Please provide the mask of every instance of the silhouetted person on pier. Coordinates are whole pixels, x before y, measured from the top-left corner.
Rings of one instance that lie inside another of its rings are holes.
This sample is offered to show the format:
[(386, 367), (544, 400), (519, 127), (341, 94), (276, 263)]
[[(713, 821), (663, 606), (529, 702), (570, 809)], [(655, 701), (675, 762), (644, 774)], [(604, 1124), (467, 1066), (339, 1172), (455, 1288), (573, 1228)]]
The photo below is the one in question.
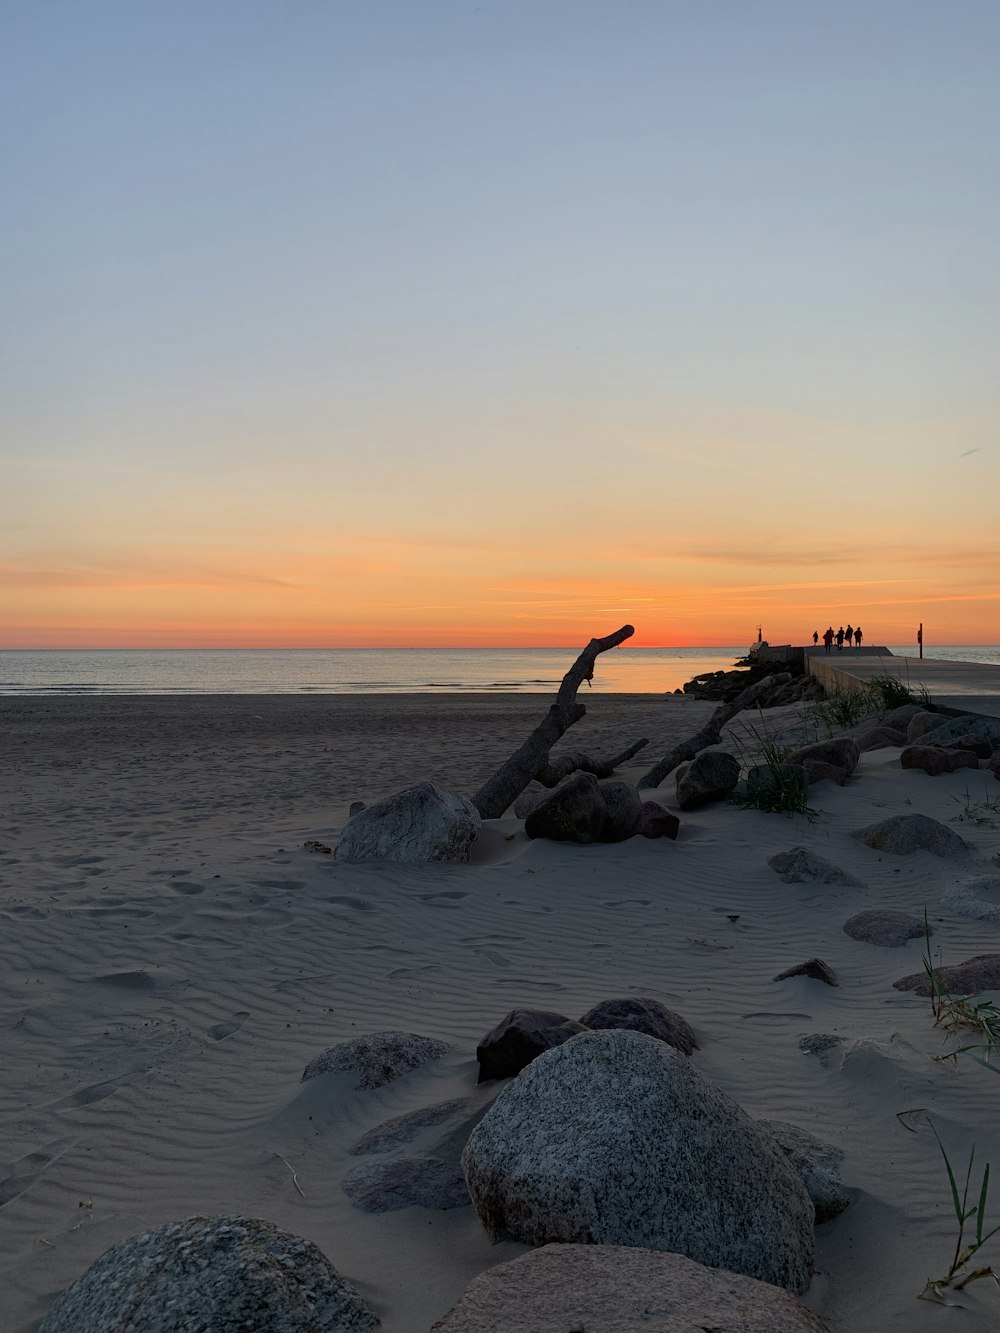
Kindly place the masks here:
[(845, 640), (849, 649), (851, 645), (853, 636), (853, 628), (849, 623), (845, 632)]
[(824, 634), (823, 639), (826, 653), (829, 654), (834, 638), (834, 632), (831, 625)]
[(835, 637), (836, 637), (837, 648), (838, 652), (842, 651), (843, 644), (845, 633), (843, 626), (839, 627)]
[(860, 648), (863, 636), (862, 629), (859, 625), (854, 631), (855, 647)]
[(814, 647), (818, 645), (819, 639), (819, 634), (818, 630), (814, 630), (813, 636), (813, 641)]

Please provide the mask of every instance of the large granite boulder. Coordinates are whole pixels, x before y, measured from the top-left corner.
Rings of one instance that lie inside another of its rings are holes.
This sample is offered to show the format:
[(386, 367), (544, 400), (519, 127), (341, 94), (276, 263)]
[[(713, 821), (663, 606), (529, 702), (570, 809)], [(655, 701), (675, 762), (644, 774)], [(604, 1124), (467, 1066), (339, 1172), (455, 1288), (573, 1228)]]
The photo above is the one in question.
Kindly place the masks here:
[[(954, 996), (968, 996), (984, 991), (1000, 990), (1000, 952), (973, 956), (961, 963), (951, 966), (934, 968), (935, 977), (939, 988)], [(919, 996), (929, 997), (931, 993), (930, 981), (925, 970), (918, 973), (909, 974), (892, 983), (895, 989), (915, 992)]]
[(606, 819), (601, 835), (601, 841), (611, 843), (627, 840), (638, 833), (643, 803), (639, 792), (634, 784), (617, 779), (600, 782), (600, 789), (606, 806)]
[(708, 750), (701, 753), (687, 766), (677, 781), (676, 787), (678, 804), (683, 811), (692, 810), (714, 801), (725, 799), (736, 786), (740, 776), (740, 763), (734, 756), (723, 751)]
[(344, 829), (336, 849), (336, 859), (343, 862), (361, 862), (380, 859), (408, 863), (443, 862), (469, 862), (472, 847), (480, 833), (482, 821), (476, 807), (464, 796), (440, 789), (430, 782), (423, 782), (365, 808), (351, 818)]
[(845, 1152), (794, 1124), (776, 1120), (758, 1120), (758, 1125), (771, 1133), (791, 1164), (799, 1174), (814, 1205), (816, 1222), (821, 1223), (829, 1220), (845, 1210), (850, 1205), (850, 1198), (839, 1175)]
[(930, 817), (919, 814), (893, 816), (853, 832), (852, 836), (857, 838), (870, 848), (896, 855), (905, 855), (918, 850), (924, 850), (941, 857), (967, 858), (973, 849), (951, 829)]
[(952, 772), (962, 768), (978, 769), (978, 760), (975, 754), (969, 751), (926, 745), (915, 745), (904, 748), (900, 756), (901, 767), (905, 769), (919, 769), (931, 776), (938, 776)]
[(637, 1031), (667, 1043), (687, 1056), (699, 1047), (695, 1034), (684, 1018), (654, 999), (629, 997), (602, 1001), (579, 1018), (580, 1025), (593, 1030), (606, 1030), (619, 1029)]
[(132, 1237), (111, 1247), (53, 1302), (39, 1333), (178, 1333), (240, 1329), (241, 1333), (340, 1333), (378, 1328), (379, 1320), (315, 1245), (262, 1220), (238, 1217), (196, 1217)]
[(592, 774), (577, 772), (565, 780), (534, 805), (525, 819), (525, 832), (528, 837), (586, 844), (602, 841), (607, 817), (607, 806), (598, 780)]
[(788, 756), (788, 761), (792, 763), (803, 763), (807, 761), (816, 761), (832, 765), (841, 770), (845, 771), (848, 776), (854, 772), (860, 759), (860, 750), (856, 741), (851, 737), (841, 736), (807, 745), (792, 751)]
[(942, 897), (942, 906), (949, 909), (958, 915), (992, 925), (1000, 925), (1000, 875), (984, 875), (964, 884), (956, 885), (946, 889)]
[(667, 1044), (635, 1031), (589, 1031), (540, 1056), (506, 1087), (471, 1134), (462, 1159), (466, 1179), (481, 1221), (495, 1240), (507, 1237), (538, 1246), (551, 1241), (633, 1246), (678, 1252), (712, 1267), (725, 1267), (801, 1293), (809, 1283), (813, 1262), (813, 1206), (801, 1180), (774, 1142), (735, 1102), (696, 1071), (688, 1059)]
[(708, 1268), (680, 1255), (612, 1245), (551, 1244), (485, 1271), (472, 1282), (452, 1311), (432, 1327), (431, 1333), (702, 1333), (825, 1333), (825, 1324), (786, 1290), (723, 1269)]
[(478, 1081), (515, 1076), (540, 1054), (567, 1041), (572, 1037), (586, 1030), (582, 1024), (556, 1012), (516, 1009), (509, 1012), (478, 1044), (476, 1056), (479, 1066)]
[(923, 937), (925, 933), (925, 923), (909, 913), (887, 909), (870, 909), (856, 914), (846, 921), (842, 929), (851, 938), (883, 947), (900, 948), (911, 939)]
[(936, 745), (944, 745), (966, 735), (973, 735), (992, 742), (994, 747), (1000, 745), (1000, 718), (971, 713), (953, 717), (943, 717), (942, 721), (934, 727), (930, 743)]
[(768, 864), (785, 883), (811, 883), (837, 885), (862, 889), (866, 887), (863, 881), (835, 864), (801, 846), (796, 846), (786, 852), (776, 854), (769, 858)]
[(879, 725), (900, 731), (905, 733), (910, 722), (917, 715), (928, 711), (920, 704), (904, 704), (888, 711), (879, 720)]
[(356, 1090), (368, 1090), (378, 1088), (446, 1053), (450, 1047), (446, 1042), (412, 1033), (391, 1030), (364, 1035), (330, 1048), (308, 1063), (302, 1075), (302, 1081), (327, 1073), (348, 1073), (357, 1075)]

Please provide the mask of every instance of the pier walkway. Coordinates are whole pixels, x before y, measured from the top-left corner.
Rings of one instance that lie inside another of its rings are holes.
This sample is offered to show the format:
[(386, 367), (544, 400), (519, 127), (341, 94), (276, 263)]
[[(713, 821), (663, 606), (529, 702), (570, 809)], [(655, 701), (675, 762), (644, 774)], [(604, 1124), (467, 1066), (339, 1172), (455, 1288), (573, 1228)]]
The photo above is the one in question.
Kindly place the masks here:
[(805, 648), (806, 670), (816, 676), (828, 690), (849, 689), (854, 682), (863, 682), (888, 671), (911, 689), (925, 688), (936, 707), (957, 713), (975, 713), (1000, 718), (1000, 666), (976, 663), (891, 655), (886, 648), (843, 649), (839, 654), (834, 648), (828, 655), (822, 646), (815, 648)]

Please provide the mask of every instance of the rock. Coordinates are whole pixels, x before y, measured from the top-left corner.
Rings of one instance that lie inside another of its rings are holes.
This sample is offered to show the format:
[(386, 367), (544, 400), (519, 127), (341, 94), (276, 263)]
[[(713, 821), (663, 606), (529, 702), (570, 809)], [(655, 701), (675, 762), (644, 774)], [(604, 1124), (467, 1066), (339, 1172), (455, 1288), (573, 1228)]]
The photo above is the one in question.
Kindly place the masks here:
[(839, 986), (839, 981), (833, 969), (820, 958), (812, 958), (774, 976), (773, 981), (779, 981), (802, 975), (821, 981), (831, 986)]
[(993, 751), (993, 743), (987, 738), (970, 732), (953, 740), (943, 742), (943, 747), (947, 750), (966, 751), (971, 753), (978, 759), (989, 759)]
[[(973, 956), (959, 964), (947, 967), (936, 967), (934, 970), (938, 985), (953, 996), (967, 996), (983, 991), (1000, 990), (1000, 952)], [(925, 970), (902, 977), (893, 983), (894, 989), (912, 991), (921, 996), (929, 997), (931, 993), (930, 983)]]
[(1000, 875), (986, 875), (973, 880), (966, 884), (954, 886), (946, 890), (942, 897), (942, 905), (959, 915), (993, 925), (1000, 925)]
[(822, 1033), (813, 1033), (802, 1036), (799, 1040), (799, 1047), (804, 1053), (817, 1056), (824, 1067), (828, 1067), (837, 1051), (844, 1045), (846, 1039), (836, 1034)]
[(598, 842), (602, 838), (607, 814), (605, 800), (598, 781), (592, 774), (576, 772), (547, 794), (529, 813), (525, 821), (525, 832), (529, 837), (587, 844)]
[(653, 999), (638, 998), (604, 1000), (590, 1009), (578, 1020), (582, 1027), (594, 1030), (609, 1030), (620, 1029), (638, 1031), (668, 1044), (688, 1056), (700, 1046), (693, 1031), (684, 1018)]
[(907, 743), (907, 737), (905, 731), (892, 728), (883, 724), (864, 732), (856, 737), (857, 744), (862, 753), (881, 748), (896, 747), (904, 747)]
[(844, 932), (853, 939), (884, 947), (901, 947), (910, 939), (923, 937), (925, 933), (924, 922), (916, 917), (903, 912), (886, 909), (873, 909), (860, 912), (850, 918), (843, 926)]
[(963, 736), (970, 734), (991, 742), (995, 749), (1000, 743), (1000, 718), (971, 713), (953, 717), (942, 717), (940, 724), (934, 727), (932, 744), (942, 746)]
[(955, 771), (964, 767), (978, 768), (978, 760), (974, 754), (968, 751), (953, 750), (932, 746), (909, 746), (901, 752), (900, 761), (903, 769), (919, 769), (932, 776), (937, 776)]
[(860, 759), (860, 750), (856, 741), (852, 737), (841, 736), (825, 741), (815, 742), (792, 751), (788, 756), (788, 762), (803, 764), (807, 761), (821, 762), (833, 765), (850, 775), (856, 768)]
[(843, 1150), (816, 1137), (807, 1131), (791, 1123), (767, 1119), (756, 1122), (771, 1133), (791, 1164), (799, 1174), (815, 1207), (815, 1219), (818, 1224), (828, 1221), (842, 1212), (849, 1206), (850, 1200), (839, 1174), (844, 1155)]
[(643, 801), (638, 823), (637, 833), (647, 838), (656, 838), (665, 837), (676, 840), (679, 832), (680, 822), (677, 816), (668, 811), (655, 800)]
[(881, 717), (879, 725), (899, 731), (905, 735), (906, 730), (910, 722), (916, 715), (928, 712), (921, 704), (905, 704), (890, 710)]
[(469, 1098), (458, 1098), (425, 1107), (388, 1119), (369, 1131), (359, 1140), (351, 1151), (353, 1155), (385, 1154), (391, 1152), (416, 1138), (422, 1129), (439, 1125), (468, 1111), (470, 1104)]
[(354, 800), (349, 807), (349, 819), (353, 818), (366, 808), (366, 803), (361, 800)]
[(831, 862), (801, 846), (796, 846), (786, 852), (776, 854), (768, 859), (768, 865), (787, 883), (813, 883), (837, 885), (862, 889), (866, 887), (863, 881)]
[(476, 1057), (479, 1064), (478, 1082), (496, 1078), (507, 1078), (516, 1075), (540, 1054), (567, 1041), (572, 1037), (585, 1030), (583, 1026), (564, 1015), (550, 1011), (516, 1009), (509, 1012), (494, 1029), (485, 1035), (477, 1048)]
[(351, 1073), (359, 1075), (356, 1090), (368, 1090), (380, 1087), (446, 1053), (450, 1049), (447, 1043), (415, 1034), (398, 1031), (385, 1031), (366, 1035), (330, 1048), (307, 1064), (302, 1076), (303, 1081), (328, 1073)]
[(468, 1205), (470, 1200), (460, 1165), (435, 1158), (392, 1158), (363, 1163), (349, 1171), (343, 1179), (343, 1189), (354, 1206), (365, 1212), (380, 1214), (415, 1206), (437, 1210), (448, 1210)]
[(542, 799), (549, 794), (550, 789), (537, 782), (533, 781), (515, 800), (512, 807), (512, 812), (514, 816), (522, 820), (526, 818)]
[(832, 781), (841, 786), (845, 785), (850, 774), (846, 768), (821, 760), (807, 759), (799, 766), (805, 774), (809, 784), (813, 785), (823, 781)]
[(316, 840), (306, 840), (303, 844), (303, 849), (311, 853), (324, 854), (328, 855), (332, 853), (333, 849), (328, 845)]
[(991, 754), (986, 763), (986, 770), (994, 775), (995, 779), (1000, 780), (1000, 747)]
[(316, 1246), (263, 1220), (237, 1217), (196, 1217), (135, 1236), (112, 1246), (54, 1301), (41, 1326), (40, 1333), (177, 1333), (239, 1329), (248, 1333), (341, 1333), (378, 1328), (380, 1322)]
[(606, 821), (600, 838), (604, 842), (612, 843), (627, 840), (637, 834), (642, 810), (642, 800), (638, 790), (633, 784), (619, 779), (613, 779), (599, 783), (606, 808)]
[(924, 850), (941, 857), (967, 857), (973, 849), (952, 830), (930, 817), (920, 814), (894, 816), (855, 831), (851, 834), (871, 848), (896, 855), (905, 855), (917, 850)]
[(949, 719), (944, 715), (923, 710), (914, 714), (907, 726), (907, 741), (912, 744), (929, 733), (945, 725)]
[(813, 1263), (813, 1206), (799, 1178), (775, 1144), (726, 1094), (706, 1080), (680, 1052), (639, 1032), (588, 1031), (537, 1059), (503, 1090), (470, 1137), (462, 1159), (467, 1183), (482, 1222), (495, 1241), (507, 1237), (535, 1246), (552, 1241), (634, 1246), (671, 1251), (801, 1292), (808, 1285)]
[(722, 1269), (705, 1267), (681, 1255), (613, 1245), (551, 1244), (485, 1271), (472, 1282), (452, 1311), (432, 1327), (431, 1333), (664, 1333), (823, 1333), (827, 1326), (786, 1290)]
[(693, 760), (677, 783), (677, 799), (681, 810), (693, 810), (711, 802), (724, 799), (736, 786), (740, 773), (740, 763), (734, 756), (723, 751), (703, 751)]
[(433, 783), (423, 782), (365, 808), (352, 817), (345, 827), (336, 850), (336, 859), (343, 862), (362, 862), (377, 859), (411, 863), (444, 862), (468, 862), (482, 822), (476, 807), (464, 796), (439, 789)]
[(759, 802), (770, 794), (776, 801), (781, 792), (792, 793), (799, 797), (804, 797), (810, 785), (810, 779), (804, 765), (782, 763), (772, 766), (762, 765), (751, 767), (748, 771), (746, 781), (747, 800), (751, 803)]

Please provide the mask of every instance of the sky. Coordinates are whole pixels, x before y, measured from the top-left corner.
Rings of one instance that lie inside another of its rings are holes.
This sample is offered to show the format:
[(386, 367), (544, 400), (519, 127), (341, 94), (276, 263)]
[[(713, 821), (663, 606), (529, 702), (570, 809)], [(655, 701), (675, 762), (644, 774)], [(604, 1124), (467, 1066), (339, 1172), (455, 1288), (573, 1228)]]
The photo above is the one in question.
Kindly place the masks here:
[(367, 0), (45, 0), (9, 0), (0, 13), (0, 294), (0, 647), (568, 646), (632, 622), (635, 646), (750, 643), (760, 623), (771, 642), (802, 642), (816, 628), (861, 621), (867, 642), (910, 644), (921, 620), (929, 643), (1000, 643), (1000, 7), (995, 0)]

